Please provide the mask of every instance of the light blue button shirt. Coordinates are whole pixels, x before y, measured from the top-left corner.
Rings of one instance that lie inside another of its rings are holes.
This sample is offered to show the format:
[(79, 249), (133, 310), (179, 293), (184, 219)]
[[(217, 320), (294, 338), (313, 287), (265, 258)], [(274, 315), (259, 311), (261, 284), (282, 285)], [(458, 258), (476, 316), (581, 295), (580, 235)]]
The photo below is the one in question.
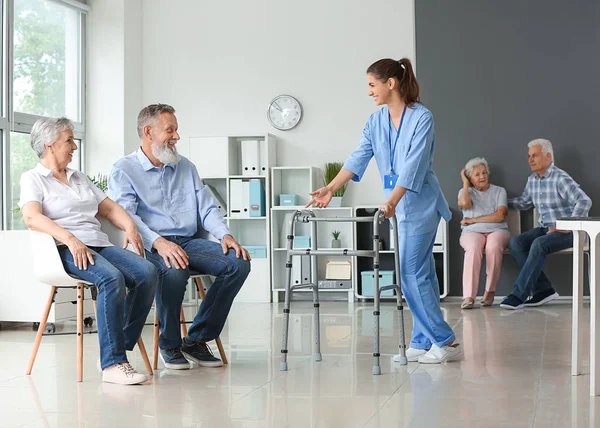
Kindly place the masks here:
[[(393, 172), (399, 176), (396, 186), (406, 187), (407, 191), (396, 208), (399, 232), (408, 235), (418, 235), (430, 232), (437, 228), (440, 214), (447, 222), (452, 217), (449, 207), (441, 191), (438, 179), (432, 169), (434, 146), (434, 126), (432, 113), (418, 102), (407, 109), (400, 132), (393, 161)], [(388, 106), (385, 106), (371, 115), (364, 128), (360, 144), (345, 163), (344, 168), (354, 173), (353, 181), (360, 181), (372, 157), (374, 156), (383, 182), (384, 176), (390, 174), (391, 166), (391, 147), (396, 139), (397, 130), (390, 123)], [(384, 188), (384, 195), (387, 199), (393, 190)]]
[(142, 236), (145, 248), (150, 251), (155, 240), (161, 236), (176, 236), (191, 237), (197, 234), (199, 226), (220, 240), (227, 234), (231, 234), (224, 219), (215, 203), (208, 187), (202, 183), (196, 168), (187, 158), (182, 157), (180, 162), (175, 165), (166, 165), (162, 168), (155, 167), (141, 149), (117, 161), (112, 168), (108, 182), (108, 196), (121, 205), (133, 218)]

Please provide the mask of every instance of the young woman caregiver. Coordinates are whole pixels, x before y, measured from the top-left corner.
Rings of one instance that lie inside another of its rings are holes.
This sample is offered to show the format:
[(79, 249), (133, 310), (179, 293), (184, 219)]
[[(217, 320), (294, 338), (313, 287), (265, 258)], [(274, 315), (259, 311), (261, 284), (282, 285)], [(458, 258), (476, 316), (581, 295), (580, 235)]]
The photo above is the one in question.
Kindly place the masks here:
[(432, 166), (434, 147), (434, 128), (432, 113), (420, 103), (419, 93), (420, 89), (409, 60), (405, 58), (398, 61), (391, 59), (381, 59), (367, 68), (368, 93), (374, 100), (376, 105), (384, 107), (371, 115), (364, 128), (362, 137), (358, 146), (346, 162), (344, 167), (330, 184), (311, 193), (312, 199), (306, 206), (327, 207), (334, 192), (350, 180), (359, 182), (374, 155), (382, 179), (384, 194), (388, 200), (380, 207), (388, 218), (396, 214), (398, 223), (401, 287), (413, 316), (413, 330), (410, 346), (406, 353), (408, 361), (435, 364), (458, 359), (461, 353), (460, 345), (454, 344), (455, 336), (450, 326), (444, 321), (440, 307), (439, 287), (432, 250), (440, 218), (450, 220), (451, 214)]

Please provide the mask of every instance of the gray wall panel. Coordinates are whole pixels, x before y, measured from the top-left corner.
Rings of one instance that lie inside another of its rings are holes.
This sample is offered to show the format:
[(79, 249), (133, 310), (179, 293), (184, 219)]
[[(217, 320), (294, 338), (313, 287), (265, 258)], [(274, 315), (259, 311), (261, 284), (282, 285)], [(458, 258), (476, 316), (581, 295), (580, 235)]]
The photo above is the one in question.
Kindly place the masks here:
[[(451, 295), (461, 295), (463, 252), (459, 244), (461, 214), (457, 206), (457, 193), (461, 185), (459, 171), (470, 157), (485, 155), (491, 166), (491, 182), (506, 187), (509, 197), (522, 193), (528, 174), (526, 142), (541, 137), (550, 139), (554, 143), (556, 164), (571, 174), (593, 200), (592, 215), (600, 215), (600, 83), (600, 4), (595, 1), (534, 0), (530, 1), (457, 1), (432, 0), (416, 2), (417, 77), (422, 85), (422, 101), (434, 114), (436, 130), (435, 169), (453, 212), (450, 241), (451, 253)], [(549, 257), (546, 271), (561, 295), (571, 295), (571, 256), (555, 255)], [(518, 271), (510, 256), (506, 256), (497, 293), (501, 295), (509, 294)], [(483, 293), (484, 281), (482, 275), (479, 294)]]

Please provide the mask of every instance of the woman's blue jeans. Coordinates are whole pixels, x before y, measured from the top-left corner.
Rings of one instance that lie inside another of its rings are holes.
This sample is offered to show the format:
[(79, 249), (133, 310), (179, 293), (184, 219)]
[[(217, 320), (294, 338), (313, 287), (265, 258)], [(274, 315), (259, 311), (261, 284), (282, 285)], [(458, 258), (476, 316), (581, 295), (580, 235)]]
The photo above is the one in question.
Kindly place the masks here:
[(57, 247), (65, 270), (69, 273), (94, 284), (98, 288), (96, 318), (100, 351), (101, 365), (102, 369), (118, 363), (127, 362), (126, 350), (133, 350), (140, 336), (153, 301), (158, 280), (158, 273), (153, 264), (133, 252), (113, 246), (107, 247), (88, 247), (94, 256), (94, 265), (88, 264), (87, 270), (80, 270), (75, 264), (71, 253), (65, 245)]

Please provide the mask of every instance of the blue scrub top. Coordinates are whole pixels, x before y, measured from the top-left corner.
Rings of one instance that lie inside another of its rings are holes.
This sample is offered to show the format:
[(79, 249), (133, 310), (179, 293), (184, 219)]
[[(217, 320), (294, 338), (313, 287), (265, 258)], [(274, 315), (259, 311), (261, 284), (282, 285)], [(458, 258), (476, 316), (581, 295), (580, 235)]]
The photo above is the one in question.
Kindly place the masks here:
[[(434, 146), (434, 128), (433, 117), (430, 111), (418, 102), (411, 107), (407, 108), (394, 153), (393, 172), (399, 175), (396, 186), (406, 187), (407, 191), (395, 209), (399, 227), (399, 233), (409, 235), (418, 235), (431, 232), (437, 228), (440, 216), (449, 222), (451, 213), (441, 190), (438, 179), (432, 169)], [(398, 133), (390, 121), (388, 106), (384, 107), (372, 114), (366, 124), (359, 145), (344, 164), (344, 168), (354, 173), (353, 181), (360, 181), (372, 157), (374, 156), (383, 182), (384, 175), (390, 175), (391, 149)], [(386, 199), (390, 196), (392, 189), (383, 189), (383, 183), (382, 188)]]

